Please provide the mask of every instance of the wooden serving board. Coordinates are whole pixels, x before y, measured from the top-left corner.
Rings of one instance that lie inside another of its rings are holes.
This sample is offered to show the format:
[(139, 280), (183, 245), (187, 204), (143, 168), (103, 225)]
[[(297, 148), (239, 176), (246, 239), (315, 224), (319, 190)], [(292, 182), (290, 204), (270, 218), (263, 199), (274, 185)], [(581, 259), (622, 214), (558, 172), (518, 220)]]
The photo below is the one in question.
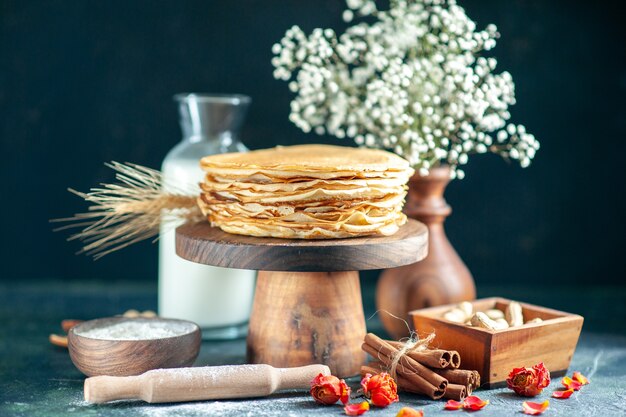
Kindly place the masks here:
[(380, 236), (338, 239), (303, 240), (297, 239), (263, 238), (230, 234), (213, 227), (207, 222), (185, 225), (178, 228), (176, 238), (176, 251), (179, 256), (193, 262), (221, 267), (273, 271), (320, 272), (353, 271), (390, 268), (415, 263), (427, 256), (428, 229), (425, 225), (414, 220), (409, 220), (398, 232), (391, 236)]

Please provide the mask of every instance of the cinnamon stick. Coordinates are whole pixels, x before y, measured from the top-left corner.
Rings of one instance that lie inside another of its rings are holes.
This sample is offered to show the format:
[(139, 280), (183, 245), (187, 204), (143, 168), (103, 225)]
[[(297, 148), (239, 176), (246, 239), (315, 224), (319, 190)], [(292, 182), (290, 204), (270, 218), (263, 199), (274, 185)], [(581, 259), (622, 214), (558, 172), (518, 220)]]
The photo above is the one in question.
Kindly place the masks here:
[[(472, 395), (474, 389), (474, 385), (469, 385), (465, 386), (458, 384), (450, 384), (450, 382), (446, 388), (445, 392), (439, 391), (434, 394), (450, 399), (454, 399), (457, 401), (462, 401), (467, 396)], [(367, 373), (375, 374), (386, 371), (385, 366), (382, 362), (375, 361), (367, 363), (367, 366), (362, 366), (361, 371), (362, 378)], [(433, 397), (428, 393), (422, 392), (405, 379), (403, 380), (402, 374), (399, 374), (397, 381), (398, 387), (403, 391), (427, 395)]]
[(452, 368), (456, 369), (460, 367), (461, 363), (461, 359), (460, 354), (456, 351), (449, 351), (450, 355), (451, 353), (451, 358), (450, 362), (449, 367)]
[(478, 388), (473, 385), (470, 385), (466, 386), (466, 392), (467, 396), (468, 396), (472, 395), (475, 388)]
[(81, 323), (83, 320), (68, 319), (64, 319), (63, 321), (62, 319), (61, 326), (62, 328), (65, 333), (68, 333), (70, 329), (76, 325)]
[(49, 342), (54, 345), (57, 346), (61, 347), (68, 348), (68, 340), (67, 336), (62, 336), (55, 334), (50, 334), (49, 337)]
[[(434, 399), (439, 392), (443, 395), (447, 381), (443, 388), (435, 386), (409, 368), (405, 368), (404, 360), (401, 360), (401, 362), (397, 367), (397, 371), (394, 377), (398, 383), (398, 377), (402, 376), (402, 379), (408, 381), (408, 383), (402, 383), (403, 387), (408, 388), (413, 392), (422, 393), (429, 396)], [(391, 359), (386, 356), (381, 355), (372, 347), (364, 343), (362, 347), (363, 350), (375, 358), (380, 359), (383, 365), (379, 368), (381, 369), (385, 369), (391, 364)], [(380, 370), (377, 373), (383, 372)]]
[[(407, 356), (424, 365), (433, 368), (446, 368), (450, 366), (452, 358), (452, 352), (438, 349), (426, 349), (419, 351), (411, 351), (407, 352)], [(385, 341), (396, 349), (400, 349), (405, 345), (401, 342), (393, 341)]]
[[(442, 398), (445, 392), (436, 388), (432, 385), (427, 389), (423, 386), (418, 386), (401, 374), (396, 375), (396, 382), (400, 390), (417, 394), (425, 395), (435, 400)], [(373, 366), (361, 366), (361, 376), (364, 377), (368, 373), (375, 375), (384, 371), (385, 370), (378, 366)]]
[[(481, 377), (479, 372), (475, 370), (473, 371), (472, 371), (474, 375), (474, 382), (473, 387), (475, 388), (479, 388), (481, 384)], [(470, 395), (469, 393), (468, 395)]]
[(448, 384), (443, 397), (447, 399), (450, 399), (458, 401), (463, 401), (468, 394), (466, 386), (457, 384)]
[[(431, 385), (439, 390), (445, 390), (448, 383), (445, 377), (439, 375), (429, 368), (426, 367), (408, 356), (402, 355), (398, 362), (398, 367), (403, 376), (415, 383), (419, 386), (423, 385), (423, 381), (427, 382)], [(398, 350), (383, 340), (372, 333), (368, 333), (365, 337), (365, 342), (361, 348), (377, 359), (381, 360), (385, 365), (390, 366)], [(416, 376), (420, 378), (413, 378)]]
[(449, 383), (462, 385), (467, 386), (472, 385), (476, 386), (476, 371), (469, 370), (453, 369), (432, 369), (432, 371), (445, 378), (449, 381)]

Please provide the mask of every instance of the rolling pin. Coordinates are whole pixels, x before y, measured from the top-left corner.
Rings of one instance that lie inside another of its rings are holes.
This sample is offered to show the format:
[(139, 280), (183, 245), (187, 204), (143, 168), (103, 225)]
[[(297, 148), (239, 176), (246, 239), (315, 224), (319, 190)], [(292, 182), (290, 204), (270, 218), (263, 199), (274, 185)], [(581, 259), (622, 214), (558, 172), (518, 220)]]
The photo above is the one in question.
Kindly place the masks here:
[(291, 368), (275, 368), (269, 365), (260, 364), (256, 365), (236, 365), (159, 369), (149, 371), (137, 376), (120, 377), (108, 376), (98, 376), (87, 378), (84, 384), (84, 400), (91, 403), (104, 403), (110, 401), (128, 399), (140, 399), (149, 403), (179, 402), (267, 396), (277, 391), (287, 389), (309, 389), (311, 380), (320, 374), (330, 375), (329, 367), (320, 364)]

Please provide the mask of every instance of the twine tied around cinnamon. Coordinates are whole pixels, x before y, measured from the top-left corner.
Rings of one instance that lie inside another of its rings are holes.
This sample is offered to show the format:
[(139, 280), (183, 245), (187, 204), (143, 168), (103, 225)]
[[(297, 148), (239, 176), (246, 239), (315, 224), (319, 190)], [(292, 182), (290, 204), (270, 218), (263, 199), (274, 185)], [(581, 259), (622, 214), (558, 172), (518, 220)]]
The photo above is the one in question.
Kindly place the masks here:
[(410, 336), (406, 342), (399, 341), (403, 345), (397, 347), (397, 352), (390, 358), (391, 360), (388, 370), (389, 375), (395, 380), (397, 380), (397, 374), (396, 369), (403, 356), (411, 352), (420, 352), (428, 349), (430, 343), (434, 340), (435, 336), (434, 332), (422, 339), (420, 339), (416, 332), (411, 329), (408, 323), (405, 319), (401, 318), (386, 310), (377, 310), (368, 320), (380, 313), (384, 313), (404, 323), (410, 334)]
[(403, 344), (392, 357), (388, 372), (393, 379), (397, 379), (397, 374), (396, 369), (402, 357), (408, 353), (413, 352), (420, 352), (428, 349), (429, 345), (434, 339), (436, 335), (434, 332), (421, 339), (419, 337), (415, 332), (411, 332), (411, 335), (406, 342), (402, 342)]

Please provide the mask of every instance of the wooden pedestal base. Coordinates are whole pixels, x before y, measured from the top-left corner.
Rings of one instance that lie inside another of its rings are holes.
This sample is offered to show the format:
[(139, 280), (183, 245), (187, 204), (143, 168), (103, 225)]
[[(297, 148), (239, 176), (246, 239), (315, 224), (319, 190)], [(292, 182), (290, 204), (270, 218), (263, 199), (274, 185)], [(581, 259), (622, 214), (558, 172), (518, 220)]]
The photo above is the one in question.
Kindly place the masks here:
[(313, 363), (323, 363), (329, 366), (334, 376), (347, 377), (358, 374), (366, 355), (359, 349), (366, 332), (358, 273), (354, 271), (344, 272), (273, 272), (259, 271), (255, 297), (250, 322), (247, 343), (248, 363), (264, 363), (279, 367), (290, 367), (301, 366)]
[(391, 236), (320, 240), (293, 240), (232, 235), (212, 227), (207, 223), (190, 224), (179, 227), (176, 233), (176, 252), (182, 258), (199, 263), (223, 267), (259, 270), (254, 303), (249, 324), (248, 347), (248, 361), (252, 363), (264, 363), (282, 368), (321, 363), (329, 366), (333, 374), (340, 377), (357, 375), (366, 356), (360, 348), (366, 333), (358, 270), (391, 268), (414, 263), (426, 257), (428, 232), (425, 225), (411, 219), (398, 232)]

